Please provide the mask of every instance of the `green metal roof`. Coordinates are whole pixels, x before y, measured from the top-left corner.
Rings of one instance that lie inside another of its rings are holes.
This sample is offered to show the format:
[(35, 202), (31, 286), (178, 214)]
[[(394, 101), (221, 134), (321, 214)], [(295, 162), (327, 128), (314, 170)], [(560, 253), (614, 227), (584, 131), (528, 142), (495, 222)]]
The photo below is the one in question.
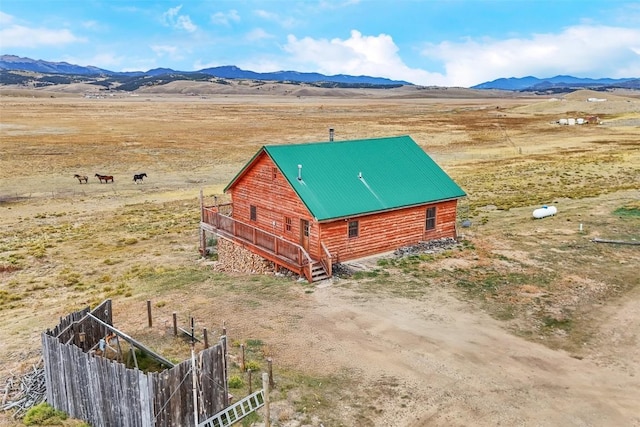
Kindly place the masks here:
[(463, 197), (465, 192), (408, 136), (287, 145), (269, 145), (263, 147), (227, 187), (231, 187), (263, 150), (270, 157), (297, 193), (310, 212), (318, 221), (364, 214)]

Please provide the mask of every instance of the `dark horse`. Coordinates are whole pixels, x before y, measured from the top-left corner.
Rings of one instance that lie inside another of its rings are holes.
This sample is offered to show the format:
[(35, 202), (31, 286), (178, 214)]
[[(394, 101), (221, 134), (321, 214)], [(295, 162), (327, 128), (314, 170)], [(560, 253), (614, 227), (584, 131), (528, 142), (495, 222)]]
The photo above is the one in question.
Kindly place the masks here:
[(84, 183), (88, 183), (88, 178), (87, 176), (83, 176), (78, 174), (75, 174), (74, 177), (78, 179), (80, 184), (84, 182)]
[(144, 177), (147, 177), (147, 174), (145, 173), (142, 173), (138, 174), (134, 174), (133, 179), (133, 180), (136, 184), (139, 180), (140, 181), (142, 182)]
[(114, 182), (114, 178), (113, 176), (105, 175), (95, 174), (96, 178), (97, 176), (102, 184), (103, 180), (106, 183), (110, 182)]

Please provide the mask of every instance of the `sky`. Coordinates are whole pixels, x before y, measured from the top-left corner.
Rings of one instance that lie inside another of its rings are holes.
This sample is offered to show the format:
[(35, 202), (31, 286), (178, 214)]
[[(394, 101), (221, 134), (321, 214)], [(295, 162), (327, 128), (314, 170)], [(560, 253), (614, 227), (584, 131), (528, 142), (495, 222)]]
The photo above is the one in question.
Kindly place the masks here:
[(500, 78), (532, 76), (542, 78), (564, 75), (591, 78), (640, 78), (640, 2), (619, 0), (310, 0), (306, 1), (260, 0), (0, 0), (0, 53), (50, 61), (97, 67), (113, 71), (145, 71), (160, 67), (183, 71), (195, 71), (205, 68), (228, 65), (257, 72), (291, 71), (372, 76), (404, 81), (423, 86), (468, 87)]

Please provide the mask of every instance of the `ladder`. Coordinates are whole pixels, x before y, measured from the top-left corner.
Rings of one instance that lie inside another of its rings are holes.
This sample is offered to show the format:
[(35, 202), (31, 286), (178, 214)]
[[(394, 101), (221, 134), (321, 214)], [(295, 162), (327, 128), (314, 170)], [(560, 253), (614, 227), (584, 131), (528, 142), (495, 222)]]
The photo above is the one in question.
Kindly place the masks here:
[(198, 423), (197, 427), (227, 427), (232, 425), (264, 405), (264, 390), (260, 390), (247, 396), (236, 403), (226, 408), (203, 422)]

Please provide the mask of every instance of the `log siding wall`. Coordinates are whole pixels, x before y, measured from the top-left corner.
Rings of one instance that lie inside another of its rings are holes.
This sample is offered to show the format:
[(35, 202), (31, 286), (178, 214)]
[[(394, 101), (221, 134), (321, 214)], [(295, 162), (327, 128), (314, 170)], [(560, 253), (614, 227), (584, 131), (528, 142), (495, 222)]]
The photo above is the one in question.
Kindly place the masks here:
[[(313, 259), (320, 259), (319, 242), (319, 230), (310, 213), (286, 180), (279, 171), (274, 174), (275, 165), (267, 155), (263, 153), (250, 170), (242, 177), (236, 183), (229, 191), (233, 205), (233, 217), (295, 243), (300, 244), (300, 220), (304, 219), (310, 222), (309, 253)], [(250, 206), (257, 206), (257, 221), (250, 221)], [(286, 230), (286, 217), (291, 218), (291, 230)]]
[[(422, 241), (457, 236), (455, 227), (457, 199), (385, 212), (359, 216), (323, 223), (316, 222), (288, 182), (277, 169), (269, 157), (263, 153), (246, 173), (229, 190), (234, 207), (233, 214), (234, 218), (252, 225), (300, 245), (300, 220), (304, 219), (310, 222), (309, 253), (314, 260), (319, 260), (322, 255), (320, 242), (324, 243), (333, 257), (333, 262), (341, 262), (375, 254), (387, 252)], [(426, 230), (426, 209), (436, 206), (436, 227), (432, 230)], [(354, 238), (348, 238), (348, 224), (350, 220), (359, 220), (359, 236)], [(257, 206), (257, 221), (251, 221), (250, 216), (251, 206)], [(286, 230), (286, 218), (291, 218), (291, 230)]]
[[(370, 255), (392, 251), (400, 247), (418, 243), (420, 241), (437, 239), (445, 237), (456, 237), (455, 225), (457, 200), (452, 200), (439, 203), (356, 217), (320, 224), (320, 237), (334, 257), (334, 262), (342, 262)], [(436, 227), (432, 230), (426, 230), (426, 208), (436, 206)], [(352, 238), (348, 238), (348, 222), (354, 220), (359, 220), (359, 236)]]

